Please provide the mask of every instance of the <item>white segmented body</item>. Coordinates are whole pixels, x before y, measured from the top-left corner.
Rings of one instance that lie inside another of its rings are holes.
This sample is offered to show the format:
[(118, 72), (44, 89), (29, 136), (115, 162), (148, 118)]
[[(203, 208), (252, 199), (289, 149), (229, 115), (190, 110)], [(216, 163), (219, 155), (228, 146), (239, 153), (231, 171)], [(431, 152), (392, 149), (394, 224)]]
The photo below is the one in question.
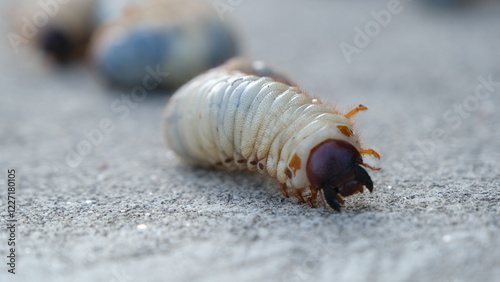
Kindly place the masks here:
[[(351, 144), (360, 152), (361, 148), (357, 135), (353, 134), (351, 121), (332, 107), (321, 103), (307, 95), (297, 88), (273, 80), (267, 77), (259, 77), (220, 67), (197, 77), (177, 91), (171, 99), (166, 109), (164, 117), (164, 131), (166, 140), (171, 149), (184, 160), (195, 165), (224, 167), (229, 170), (240, 169), (256, 170), (274, 177), (292, 191), (311, 186), (305, 167), (311, 151), (319, 144), (328, 139), (343, 140)], [(347, 128), (351, 134), (342, 133), (341, 128)]]

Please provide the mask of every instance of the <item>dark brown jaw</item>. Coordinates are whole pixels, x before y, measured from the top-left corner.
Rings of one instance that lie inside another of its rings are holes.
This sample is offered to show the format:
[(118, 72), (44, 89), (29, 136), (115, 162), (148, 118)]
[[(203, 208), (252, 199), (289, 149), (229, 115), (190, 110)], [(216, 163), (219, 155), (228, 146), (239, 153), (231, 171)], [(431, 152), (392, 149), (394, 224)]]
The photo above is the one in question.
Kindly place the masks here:
[(354, 179), (347, 182), (339, 186), (333, 185), (328, 185), (323, 188), (325, 197), (328, 204), (336, 211), (340, 211), (344, 201), (342, 197), (350, 196), (359, 192), (363, 192), (363, 185), (371, 192), (373, 191), (373, 183), (370, 177), (367, 172), (363, 168), (357, 165), (353, 169), (354, 175)]

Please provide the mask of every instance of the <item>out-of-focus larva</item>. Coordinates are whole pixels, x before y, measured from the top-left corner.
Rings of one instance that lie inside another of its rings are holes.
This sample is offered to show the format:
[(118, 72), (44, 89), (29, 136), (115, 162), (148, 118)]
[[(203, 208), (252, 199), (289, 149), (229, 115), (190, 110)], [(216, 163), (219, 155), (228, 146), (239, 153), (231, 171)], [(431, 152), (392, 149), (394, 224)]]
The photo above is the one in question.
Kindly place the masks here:
[(178, 87), (201, 72), (221, 64), (235, 55), (237, 51), (236, 40), (229, 26), (220, 21), (211, 5), (199, 0), (153, 0), (137, 1), (129, 0), (125, 1), (104, 1), (99, 3), (96, 14), (101, 26), (93, 36), (91, 50), (93, 63), (101, 74), (110, 81), (116, 84), (124, 86), (133, 86), (142, 85), (144, 78), (148, 73), (147, 67), (161, 73), (169, 73), (167, 77), (162, 77), (162, 85), (166, 87)]
[[(344, 114), (332, 107), (312, 98), (297, 88), (290, 85), (287, 79), (259, 63), (245, 65), (244, 61), (233, 61), (198, 76), (182, 87), (173, 95), (166, 108), (164, 116), (164, 135), (167, 143), (172, 150), (185, 161), (194, 165), (223, 168), (228, 170), (243, 169), (265, 173), (275, 178), (280, 182), (283, 194), (288, 197), (290, 192), (302, 202), (308, 202), (312, 207), (325, 200), (334, 210), (340, 210), (344, 197), (363, 191), (363, 185), (371, 192), (373, 188), (372, 180), (362, 166), (374, 169), (363, 162), (362, 155), (369, 155), (381, 158), (373, 149), (363, 149), (350, 121), (355, 113), (368, 109), (361, 105)], [(270, 76), (261, 77), (265, 73)]]
[(13, 31), (22, 38), (22, 43), (30, 43), (43, 51), (50, 57), (61, 63), (69, 61), (73, 59), (80, 58), (85, 54), (89, 39), (95, 27), (92, 16), (97, 0), (72, 0), (68, 1), (33, 1), (18, 6), (17, 11), (13, 17)]

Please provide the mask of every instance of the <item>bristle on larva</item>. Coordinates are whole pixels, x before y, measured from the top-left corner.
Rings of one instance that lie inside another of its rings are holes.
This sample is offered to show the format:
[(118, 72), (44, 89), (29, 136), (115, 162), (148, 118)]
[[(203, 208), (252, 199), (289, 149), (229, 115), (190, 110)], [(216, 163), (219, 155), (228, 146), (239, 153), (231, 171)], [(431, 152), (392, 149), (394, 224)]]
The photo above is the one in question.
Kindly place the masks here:
[[(371, 178), (363, 168), (362, 155), (367, 154), (380, 157), (375, 151), (361, 148), (358, 138), (354, 132), (349, 118), (364, 107), (358, 107), (345, 115), (335, 111), (331, 106), (320, 103), (290, 84), (285, 77), (271, 70), (263, 71), (263, 65), (256, 69), (249, 63), (233, 60), (227, 64), (198, 76), (180, 88), (169, 101), (164, 114), (164, 136), (169, 147), (183, 160), (194, 165), (219, 168), (228, 170), (245, 169), (266, 174), (278, 180), (284, 195), (294, 194), (301, 202), (307, 202), (312, 206), (325, 201), (335, 210), (339, 210), (344, 197), (363, 191), (363, 186), (372, 192), (373, 184)], [(271, 76), (258, 76), (262, 72)]]

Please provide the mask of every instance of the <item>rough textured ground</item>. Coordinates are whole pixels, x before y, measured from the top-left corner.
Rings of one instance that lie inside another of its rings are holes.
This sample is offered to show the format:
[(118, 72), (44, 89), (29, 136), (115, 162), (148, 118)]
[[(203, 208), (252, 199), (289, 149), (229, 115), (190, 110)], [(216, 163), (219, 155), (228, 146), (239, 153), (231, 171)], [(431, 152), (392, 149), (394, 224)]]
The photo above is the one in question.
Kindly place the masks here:
[[(6, 183), (6, 168), (16, 168), (18, 181), (17, 275), (6, 273), (7, 231), (0, 231), (1, 281), (290, 281), (500, 281), (500, 114), (496, 108), (500, 103), (500, 85), (493, 86), (481, 102), (473, 98), (482, 76), (500, 82), (500, 6), (449, 11), (431, 10), (414, 3), (402, 2), (403, 9), (348, 64), (339, 46), (343, 42), (353, 44), (356, 27), (364, 28), (373, 18), (369, 11), (386, 9), (388, 1), (275, 1), (245, 1), (226, 15), (236, 18), (246, 54), (270, 62), (287, 73), (309, 92), (346, 110), (360, 102), (371, 108), (357, 118), (365, 143), (381, 153), (383, 170), (372, 174), (376, 192), (350, 197), (342, 213), (310, 208), (291, 199), (283, 199), (274, 181), (250, 174), (231, 174), (191, 168), (182, 164), (164, 147), (160, 130), (160, 115), (168, 98), (154, 93), (126, 114), (113, 112), (110, 107), (123, 93), (103, 87), (89, 70), (76, 66), (62, 70), (52, 69), (26, 50), (15, 55), (8, 43), (0, 45), (0, 156), (0, 178)], [(112, 121), (114, 128), (75, 168), (63, 169), (67, 157), (85, 137), (83, 131), (96, 129), (105, 117)], [(6, 215), (6, 189), (2, 187), (1, 214)], [(461, 115), (452, 111), (464, 102), (467, 110)], [(7, 33), (5, 20), (2, 24), (2, 35)], [(7, 2), (2, 2), (2, 12), (6, 11)]]

